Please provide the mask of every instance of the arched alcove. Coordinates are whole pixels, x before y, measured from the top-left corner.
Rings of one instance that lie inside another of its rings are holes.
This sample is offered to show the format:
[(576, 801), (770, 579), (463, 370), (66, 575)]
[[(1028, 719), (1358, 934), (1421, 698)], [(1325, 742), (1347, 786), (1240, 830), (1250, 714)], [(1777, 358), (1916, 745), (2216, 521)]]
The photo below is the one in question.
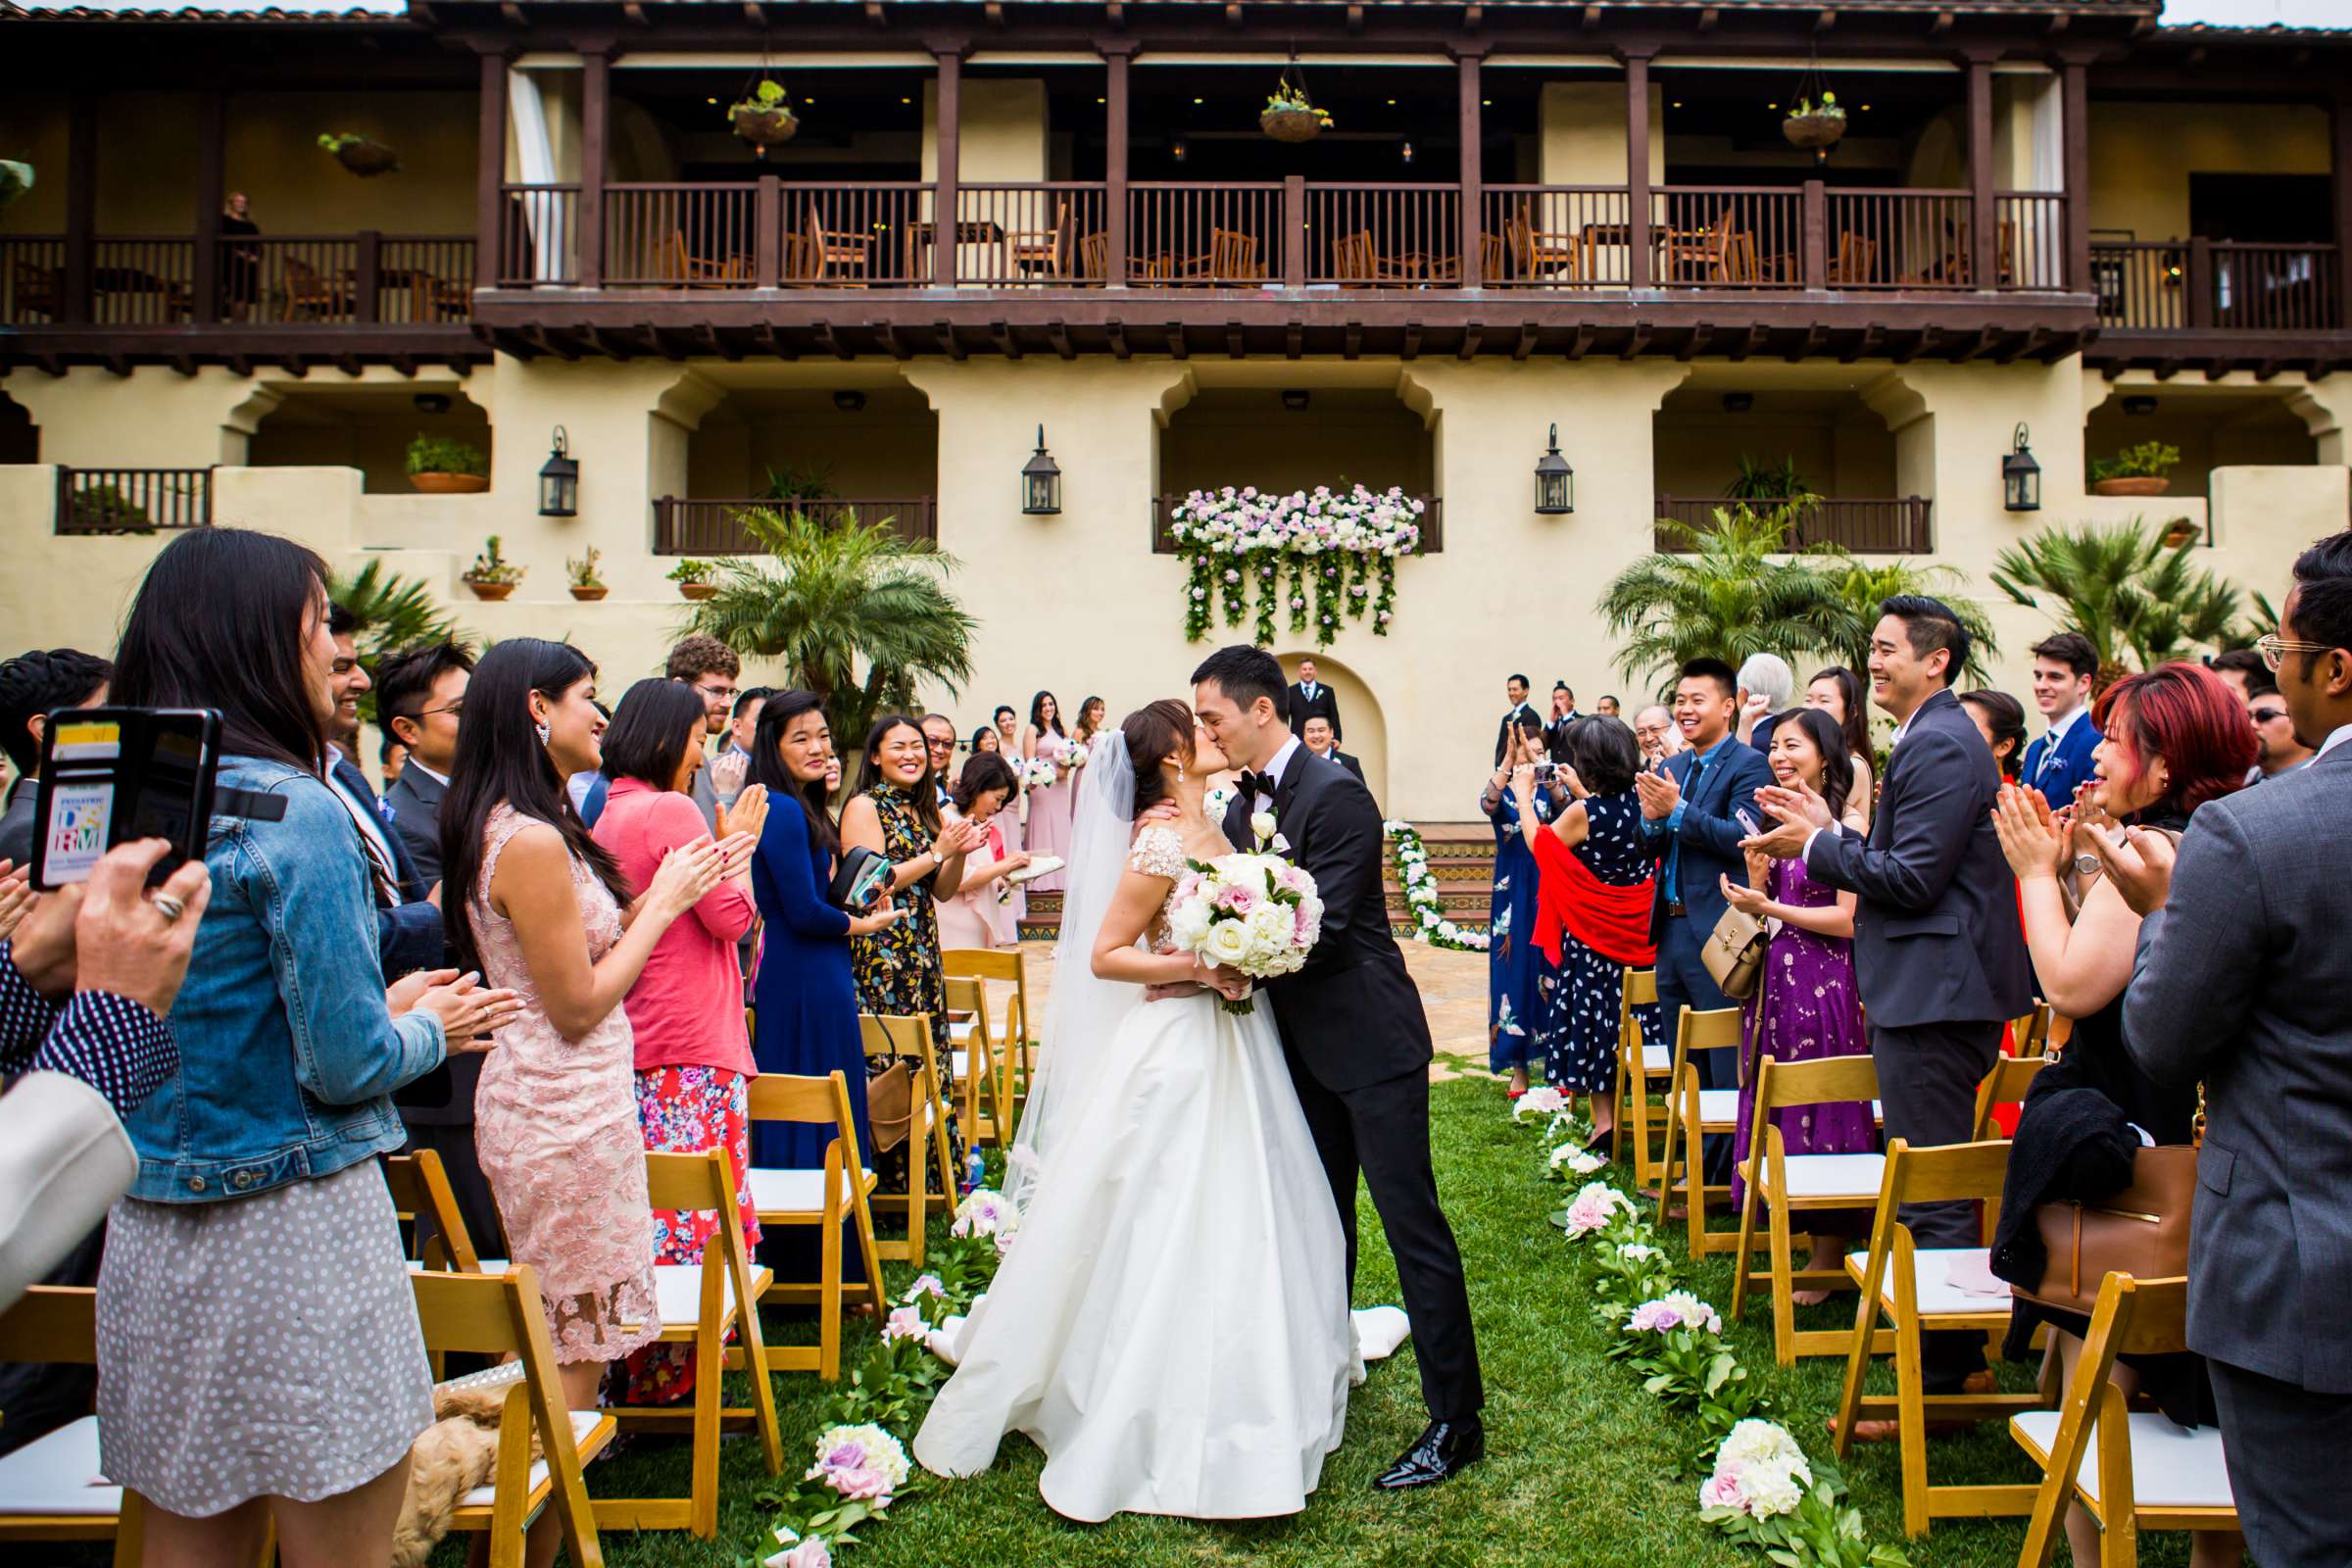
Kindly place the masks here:
[(419, 436), (446, 438), (476, 450), (487, 464), (493, 454), (493, 433), (488, 411), (472, 400), (465, 388), (421, 388), (406, 383), (274, 387), (247, 441), (245, 463), (253, 466), (347, 466), (360, 469), (367, 494), (411, 492), (407, 464), (409, 445)]
[(1373, 797), (1386, 811), (1388, 753), (1385, 714), (1370, 687), (1351, 665), (1326, 652), (1299, 649), (1277, 652), (1287, 678), (1296, 680), (1299, 659), (1312, 659), (1316, 664), (1319, 684), (1330, 687), (1338, 705), (1343, 734), (1338, 748), (1357, 760)]

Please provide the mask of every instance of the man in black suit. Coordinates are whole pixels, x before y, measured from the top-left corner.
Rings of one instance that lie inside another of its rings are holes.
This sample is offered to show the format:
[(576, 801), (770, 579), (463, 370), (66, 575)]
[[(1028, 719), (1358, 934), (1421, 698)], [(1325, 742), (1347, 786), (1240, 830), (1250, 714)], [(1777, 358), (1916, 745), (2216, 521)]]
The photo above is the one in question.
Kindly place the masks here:
[(1226, 836), (1239, 848), (1253, 849), (1252, 813), (1271, 810), (1292, 859), (1314, 876), (1325, 909), (1321, 937), (1300, 972), (1265, 984), (1291, 1071), (1348, 1240), (1349, 1283), (1352, 1291), (1359, 1169), (1391, 1244), (1416, 1348), (1430, 1423), (1420, 1437), (1374, 1484), (1387, 1491), (1440, 1482), (1484, 1455), (1483, 1393), (1460, 1256), (1439, 1199), (1428, 1138), (1428, 1067), (1434, 1052), (1419, 994), (1389, 929), (1383, 875), (1385, 837), (1379, 812), (1363, 784), (1343, 767), (1307, 752), (1284, 721), (1280, 665), (1261, 650), (1238, 645), (1213, 654), (1194, 674), (1198, 717), (1244, 774), (1225, 819)]
[[(1780, 823), (1753, 842), (1777, 858), (1802, 858), (1811, 877), (1858, 894), (1853, 963), (1868, 1018), (1886, 1134), (1917, 1147), (1964, 1143), (1972, 1136), (1976, 1091), (1996, 1058), (2003, 1024), (2032, 1005), (2032, 986), (2014, 888), (1989, 816), (2001, 780), (1989, 749), (1948, 686), (1969, 653), (1969, 636), (1947, 605), (1928, 597), (1900, 596), (1885, 600), (1868, 661), (1876, 702), (1898, 721), (1880, 801), (1868, 839), (1838, 823), (1817, 791), (1769, 786), (1756, 797)], [(1944, 1332), (1923, 1336), (1923, 1371), (1930, 1393), (1955, 1393), (1984, 1371), (1982, 1336)], [(1971, 1248), (1980, 1240), (1976, 1204), (1966, 1201), (1905, 1205), (1901, 1216), (1922, 1248)]]
[(2345, 1453), (2352, 1448), (2352, 1319), (2342, 1308), (2352, 1263), (2352, 945), (2343, 940), (2352, 920), (2352, 531), (2319, 541), (2298, 560), (2276, 640), (2265, 639), (2265, 663), (2276, 655), (2278, 691), (2261, 702), (2286, 706), (2298, 740), (2319, 754), (2306, 767), (2199, 807), (2176, 854), (2161, 832), (2092, 835), (2120, 894), (2145, 918), (2125, 1008), (2124, 1039), (2139, 1067), (2163, 1084), (2205, 1084), (2208, 1113), (2189, 1240), (2187, 1345), (2206, 1358), (2217, 1401), (2230, 1485), (2251, 1554), (2267, 1568), (2340, 1566), (2352, 1544), (2352, 1490), (2344, 1487)]
[(1528, 703), (1530, 684), (1527, 675), (1514, 673), (1506, 681), (1506, 692), (1511, 706), (1499, 722), (1495, 744), (1494, 765), (1499, 767), (1510, 746), (1512, 730), (1522, 712), (1532, 711)]
[(1551, 761), (1557, 763), (1569, 761), (1568, 736), (1575, 723), (1583, 716), (1576, 710), (1574, 694), (1564, 681), (1555, 681), (1551, 696), (1551, 715), (1544, 726), (1546, 754)]
[(441, 908), (429, 901), (432, 883), (424, 882), (386, 819), (379, 799), (352, 756), (359, 727), (358, 703), (373, 683), (359, 660), (356, 645), (356, 617), (344, 606), (332, 605), (328, 627), (336, 650), (329, 676), (336, 703), (327, 757), (327, 781), (352, 817), (360, 848), (368, 861), (376, 905), (380, 963), (387, 983), (415, 970), (441, 967), (445, 945)]
[(1359, 782), (1367, 782), (1358, 759), (1338, 749), (1329, 721), (1319, 715), (1308, 718), (1300, 728), (1299, 737), (1306, 749), (1313, 754), (1338, 763), (1355, 776)]
[(1316, 661), (1303, 657), (1298, 663), (1298, 681), (1287, 689), (1286, 702), (1289, 726), (1294, 733), (1303, 736), (1309, 717), (1321, 716), (1329, 721), (1332, 743), (1336, 746), (1344, 736), (1335, 695), (1329, 687), (1319, 682)]

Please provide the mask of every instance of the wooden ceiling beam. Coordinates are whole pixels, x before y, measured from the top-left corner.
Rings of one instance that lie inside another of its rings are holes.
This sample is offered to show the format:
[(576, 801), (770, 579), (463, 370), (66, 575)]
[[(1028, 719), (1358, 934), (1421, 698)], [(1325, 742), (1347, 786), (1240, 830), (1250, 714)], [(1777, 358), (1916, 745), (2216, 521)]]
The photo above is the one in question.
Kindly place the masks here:
[(1114, 318), (1105, 322), (1105, 334), (1115, 359), (1122, 361), (1130, 359), (1132, 351), (1126, 336), (1124, 324), (1121, 320)]
[(1511, 357), (1515, 362), (1525, 361), (1536, 345), (1538, 329), (1535, 321), (1523, 321), (1520, 327), (1518, 336), (1512, 350)]
[(1689, 363), (1707, 346), (1715, 331), (1711, 324), (1702, 322), (1693, 326), (1684, 338), (1676, 352), (1675, 358), (1681, 363)]
[(1630, 361), (1638, 357), (1646, 347), (1651, 338), (1653, 329), (1649, 322), (1637, 321), (1620, 349), (1618, 358), (1622, 361)]
[(1474, 359), (1480, 350), (1484, 332), (1483, 324), (1470, 321), (1463, 329), (1462, 336), (1456, 348), (1457, 360), (1468, 361)]
[(1048, 339), (1059, 358), (1066, 362), (1076, 360), (1077, 352), (1072, 342), (1066, 323), (1060, 320), (1049, 321), (1047, 328)]

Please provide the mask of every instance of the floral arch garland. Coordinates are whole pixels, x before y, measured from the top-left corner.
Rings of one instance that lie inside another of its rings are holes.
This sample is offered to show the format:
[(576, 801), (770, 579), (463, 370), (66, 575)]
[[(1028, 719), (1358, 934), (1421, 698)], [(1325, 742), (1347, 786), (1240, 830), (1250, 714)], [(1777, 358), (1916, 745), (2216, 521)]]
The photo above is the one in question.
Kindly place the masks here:
[(1396, 559), (1418, 549), (1426, 504), (1395, 487), (1379, 493), (1357, 484), (1343, 493), (1326, 486), (1282, 495), (1251, 486), (1191, 491), (1175, 505), (1170, 519), (1170, 537), (1188, 565), (1186, 636), (1194, 642), (1205, 638), (1221, 602), (1227, 626), (1241, 626), (1254, 614), (1254, 640), (1263, 647), (1275, 642), (1278, 613), (1287, 608), (1292, 634), (1313, 633), (1317, 648), (1329, 647), (1346, 621), (1372, 615), (1374, 634), (1386, 637), (1393, 619)]

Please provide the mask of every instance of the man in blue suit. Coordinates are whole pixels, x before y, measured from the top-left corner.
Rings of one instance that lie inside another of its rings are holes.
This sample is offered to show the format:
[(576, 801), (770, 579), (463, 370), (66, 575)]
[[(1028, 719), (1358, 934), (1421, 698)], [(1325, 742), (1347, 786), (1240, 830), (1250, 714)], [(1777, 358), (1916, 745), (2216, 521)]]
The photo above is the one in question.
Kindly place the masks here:
[[(1671, 1031), (1682, 1005), (1704, 1011), (1733, 1005), (1704, 967), (1700, 952), (1726, 907), (1720, 878), (1747, 876), (1740, 842), (1747, 832), (1734, 813), (1743, 807), (1754, 816), (1754, 792), (1772, 781), (1763, 754), (1737, 740), (1738, 693), (1736, 671), (1724, 661), (1702, 657), (1683, 665), (1673, 704), (1674, 718), (1689, 747), (1636, 779), (1645, 834), (1661, 858), (1651, 926), (1661, 1013)], [(1702, 1084), (1715, 1088), (1733, 1088), (1738, 1082), (1737, 1050), (1728, 1048), (1700, 1054), (1696, 1059)], [(1731, 1140), (1712, 1136), (1703, 1153), (1711, 1174), (1729, 1179)]]
[(2034, 699), (2047, 723), (2047, 732), (2030, 745), (2024, 760), (2021, 783), (2040, 791), (2054, 808), (2071, 804), (2077, 790), (2092, 776), (2094, 752), (2103, 738), (2089, 712), (2091, 686), (2099, 661), (2089, 641), (2079, 632), (2056, 633), (2031, 649), (2034, 660), (2032, 676)]

